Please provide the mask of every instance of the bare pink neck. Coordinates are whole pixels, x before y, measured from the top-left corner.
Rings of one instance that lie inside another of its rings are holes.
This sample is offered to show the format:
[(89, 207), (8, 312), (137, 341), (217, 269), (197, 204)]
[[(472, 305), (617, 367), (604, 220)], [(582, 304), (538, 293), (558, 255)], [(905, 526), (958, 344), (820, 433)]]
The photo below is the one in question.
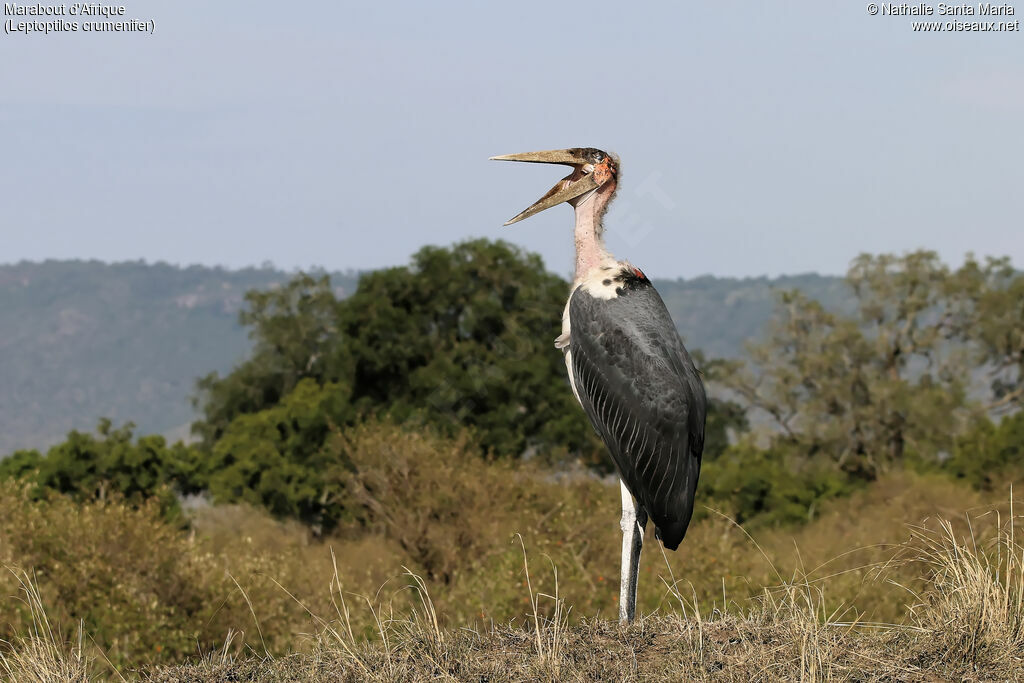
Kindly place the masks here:
[(578, 283), (583, 280), (592, 269), (613, 258), (604, 243), (602, 219), (607, 205), (614, 192), (614, 181), (601, 188), (586, 200), (575, 206), (575, 242), (576, 260), (574, 280)]

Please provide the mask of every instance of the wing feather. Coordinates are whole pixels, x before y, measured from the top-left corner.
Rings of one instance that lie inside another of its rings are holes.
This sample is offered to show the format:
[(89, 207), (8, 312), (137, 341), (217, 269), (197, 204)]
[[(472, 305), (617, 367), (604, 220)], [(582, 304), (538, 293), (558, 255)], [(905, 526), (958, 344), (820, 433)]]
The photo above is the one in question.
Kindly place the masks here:
[(706, 399), (703, 384), (658, 293), (648, 282), (647, 286), (630, 288), (609, 299), (593, 297), (582, 286), (574, 291), (569, 301), (571, 367), (581, 405), (608, 448), (620, 476), (656, 526), (667, 548), (675, 549), (683, 537), (691, 517), (703, 446)]

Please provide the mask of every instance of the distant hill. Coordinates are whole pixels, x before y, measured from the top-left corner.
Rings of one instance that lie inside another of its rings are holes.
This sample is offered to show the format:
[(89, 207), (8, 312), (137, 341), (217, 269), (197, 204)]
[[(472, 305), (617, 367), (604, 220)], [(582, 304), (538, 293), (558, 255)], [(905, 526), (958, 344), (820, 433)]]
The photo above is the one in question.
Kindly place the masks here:
[[(246, 290), (285, 282), (292, 274), (267, 267), (238, 270), (199, 266), (184, 267), (136, 262), (109, 264), (96, 261), (48, 261), (0, 266), (0, 455), (21, 448), (42, 448), (61, 440), (69, 429), (91, 430), (99, 417), (136, 422), (140, 431), (184, 438), (194, 414), (188, 400), (197, 378), (213, 370), (226, 372), (249, 352), (249, 339), (236, 320)], [(755, 337), (772, 313), (777, 289), (799, 288), (833, 308), (847, 308), (851, 298), (840, 278), (814, 275), (775, 278), (716, 278), (707, 276), (689, 280), (655, 281), (689, 346), (702, 349), (710, 356), (738, 356), (746, 340)], [(353, 293), (359, 277), (354, 272), (330, 274), (338, 296)]]
[[(291, 274), (269, 268), (234, 270), (196, 266), (181, 268), (162, 263), (135, 262), (108, 264), (96, 261), (50, 261), (0, 266), (0, 455), (24, 447), (43, 447), (58, 441), (72, 428), (91, 430), (99, 417), (109, 417), (117, 422), (133, 420), (143, 432), (171, 433), (185, 437), (194, 414), (188, 400), (196, 378), (213, 370), (227, 370), (246, 355), (250, 343), (236, 319), (245, 291), (287, 281)], [(353, 291), (358, 277), (353, 273), (331, 274), (337, 293), (344, 296)]]
[(702, 349), (708, 357), (738, 357), (744, 354), (744, 343), (758, 337), (773, 314), (780, 291), (797, 289), (818, 300), (829, 310), (851, 313), (856, 310), (856, 303), (852, 292), (841, 277), (805, 274), (792, 276), (745, 278), (722, 278), (704, 276), (688, 280), (653, 280), (689, 348)]

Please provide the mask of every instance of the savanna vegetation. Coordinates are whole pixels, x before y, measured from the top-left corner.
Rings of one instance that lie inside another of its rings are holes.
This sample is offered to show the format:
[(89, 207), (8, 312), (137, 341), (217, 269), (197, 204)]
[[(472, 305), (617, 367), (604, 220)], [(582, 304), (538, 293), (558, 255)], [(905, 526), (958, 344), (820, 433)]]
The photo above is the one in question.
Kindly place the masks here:
[(742, 360), (698, 357), (713, 396), (696, 519), (679, 553), (664, 554), (652, 542), (642, 562), (638, 611), (650, 615), (625, 632), (613, 624), (618, 576), (618, 494), (606, 458), (567, 386), (562, 359), (552, 347), (568, 283), (546, 272), (539, 259), (498, 241), (420, 250), (410, 266), (365, 274), (353, 295), (340, 298), (328, 278), (300, 274), (282, 286), (248, 291), (240, 318), (252, 339), (252, 354), (227, 374), (210, 373), (197, 382), (195, 443), (175, 443), (103, 420), (93, 435), (75, 432), (45, 453), (24, 449), (0, 461), (0, 561), (4, 594), (21, 597), (0, 602), (0, 670), (16, 681), (45, 670), (79, 677), (145, 676), (163, 680), (294, 680), (462, 678), (801, 678), (1014, 677), (1024, 653), (1024, 581), (1009, 483), (1019, 480), (1024, 424), (1024, 279), (1004, 260), (968, 261), (952, 269), (930, 252), (860, 257), (848, 273), (843, 307), (827, 306), (798, 291), (783, 292), (766, 332)]
[[(253, 351), (245, 329), (237, 320), (247, 291), (284, 286), (295, 274), (267, 266), (237, 270), (200, 266), (177, 267), (165, 263), (76, 261), (54, 261), (0, 264), (0, 373), (5, 390), (0, 395), (0, 455), (26, 448), (45, 449), (62, 441), (70, 429), (91, 430), (97, 416), (106, 416), (119, 425), (132, 420), (144, 434), (164, 434), (172, 441), (187, 436), (194, 416), (188, 401), (196, 377), (215, 370), (224, 375)], [(745, 340), (756, 335), (771, 317), (777, 290), (798, 289), (833, 310), (847, 311), (851, 298), (840, 278), (807, 274), (774, 278), (731, 278), (709, 277), (655, 281), (689, 344), (715, 357), (740, 357)], [(355, 292), (358, 275), (353, 272), (329, 273), (333, 295), (342, 299)]]

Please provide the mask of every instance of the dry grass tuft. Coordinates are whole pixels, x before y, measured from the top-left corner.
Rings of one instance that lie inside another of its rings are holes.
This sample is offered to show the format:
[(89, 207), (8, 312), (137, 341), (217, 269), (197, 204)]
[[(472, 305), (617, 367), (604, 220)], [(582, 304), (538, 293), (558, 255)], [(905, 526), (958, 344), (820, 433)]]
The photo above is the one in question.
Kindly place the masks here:
[(958, 535), (949, 521), (941, 520), (937, 529), (918, 527), (913, 530), (918, 552), (915, 558), (928, 568), (930, 583), (913, 610), (920, 627), (929, 631), (942, 658), (950, 661), (971, 663), (1019, 661), (1024, 653), (1024, 548), (1017, 542), (1011, 503), (1009, 519), (1005, 523), (998, 512), (987, 513), (987, 518), (996, 522), (987, 528), (976, 529), (974, 521), (968, 520), (968, 536)]
[(68, 644), (50, 624), (38, 588), (26, 572), (8, 568), (19, 583), (21, 597), (31, 617), (30, 632), (16, 638), (14, 642), (0, 642), (0, 671), (4, 676), (4, 680), (14, 683), (86, 683), (91, 680), (88, 659), (84, 657), (82, 645), (83, 633), (80, 624), (76, 642)]

